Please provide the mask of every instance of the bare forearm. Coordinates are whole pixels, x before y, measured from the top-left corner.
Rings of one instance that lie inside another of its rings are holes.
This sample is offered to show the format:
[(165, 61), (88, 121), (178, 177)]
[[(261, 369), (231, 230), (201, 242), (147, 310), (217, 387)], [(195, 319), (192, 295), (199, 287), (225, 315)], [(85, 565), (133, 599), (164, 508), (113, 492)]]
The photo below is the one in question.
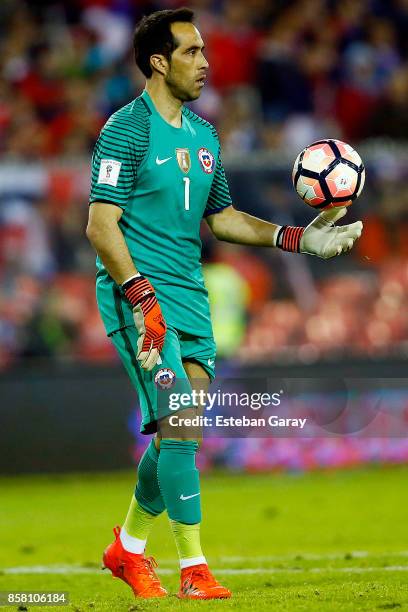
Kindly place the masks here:
[(275, 246), (275, 235), (279, 226), (261, 219), (252, 216), (241, 211), (237, 211), (231, 207), (230, 208), (209, 218), (209, 224), (214, 234), (219, 240), (246, 245), (271, 247)]
[(117, 220), (109, 218), (103, 218), (99, 215), (93, 220), (91, 215), (87, 230), (87, 234), (88, 238), (101, 260), (110, 275), (117, 284), (121, 284), (137, 273), (137, 270), (131, 257), (122, 232), (118, 224)]

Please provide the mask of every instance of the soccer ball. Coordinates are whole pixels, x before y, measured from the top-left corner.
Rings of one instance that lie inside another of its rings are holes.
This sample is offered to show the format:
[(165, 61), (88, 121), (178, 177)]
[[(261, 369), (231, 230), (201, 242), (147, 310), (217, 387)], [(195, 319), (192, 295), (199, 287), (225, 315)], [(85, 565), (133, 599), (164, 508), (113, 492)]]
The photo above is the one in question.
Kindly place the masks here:
[(294, 186), (298, 194), (308, 205), (320, 210), (336, 207), (349, 206), (360, 194), (363, 188), (365, 180), (365, 167), (358, 153), (349, 145), (339, 140), (327, 139), (313, 143), (304, 149), (295, 160), (292, 176)]

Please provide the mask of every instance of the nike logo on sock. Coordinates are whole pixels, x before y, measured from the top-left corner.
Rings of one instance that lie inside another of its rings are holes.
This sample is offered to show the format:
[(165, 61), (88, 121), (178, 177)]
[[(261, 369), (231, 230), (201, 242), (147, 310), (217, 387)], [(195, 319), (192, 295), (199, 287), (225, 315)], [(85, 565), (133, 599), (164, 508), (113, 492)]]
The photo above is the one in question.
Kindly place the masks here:
[(200, 495), (200, 493), (197, 493), (192, 495), (186, 496), (183, 495), (185, 494), (181, 494), (180, 496), (180, 500), (184, 501), (192, 498), (196, 496)]
[(156, 159), (156, 163), (157, 165), (161, 165), (165, 163), (171, 159), (173, 158), (171, 157), (170, 157), (163, 159), (159, 159), (157, 155)]

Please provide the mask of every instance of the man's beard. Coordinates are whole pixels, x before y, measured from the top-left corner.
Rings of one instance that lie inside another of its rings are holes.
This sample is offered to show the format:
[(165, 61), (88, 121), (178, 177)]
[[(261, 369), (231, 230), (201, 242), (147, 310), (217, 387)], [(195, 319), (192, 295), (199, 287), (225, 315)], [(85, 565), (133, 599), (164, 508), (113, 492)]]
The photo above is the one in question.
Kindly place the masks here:
[(171, 92), (174, 97), (179, 100), (183, 103), (192, 101), (197, 99), (201, 92), (196, 95), (194, 95), (189, 91), (185, 88), (181, 86), (174, 80), (173, 80), (171, 76), (168, 76), (165, 81)]

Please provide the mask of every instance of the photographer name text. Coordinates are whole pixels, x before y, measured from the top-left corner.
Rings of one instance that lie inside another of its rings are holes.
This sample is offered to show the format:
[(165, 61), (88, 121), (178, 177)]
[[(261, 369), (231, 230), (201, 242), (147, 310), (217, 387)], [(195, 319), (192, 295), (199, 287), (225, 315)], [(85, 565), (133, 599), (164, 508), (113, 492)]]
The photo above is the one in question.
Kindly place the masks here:
[(189, 418), (178, 415), (173, 415), (169, 417), (169, 424), (173, 427), (215, 427), (236, 428), (247, 427), (272, 427), (295, 428), (303, 429), (307, 421), (307, 418), (283, 418), (276, 415), (272, 415), (267, 418), (252, 418), (244, 416), (238, 417), (226, 417), (218, 414), (216, 417), (200, 416)]

